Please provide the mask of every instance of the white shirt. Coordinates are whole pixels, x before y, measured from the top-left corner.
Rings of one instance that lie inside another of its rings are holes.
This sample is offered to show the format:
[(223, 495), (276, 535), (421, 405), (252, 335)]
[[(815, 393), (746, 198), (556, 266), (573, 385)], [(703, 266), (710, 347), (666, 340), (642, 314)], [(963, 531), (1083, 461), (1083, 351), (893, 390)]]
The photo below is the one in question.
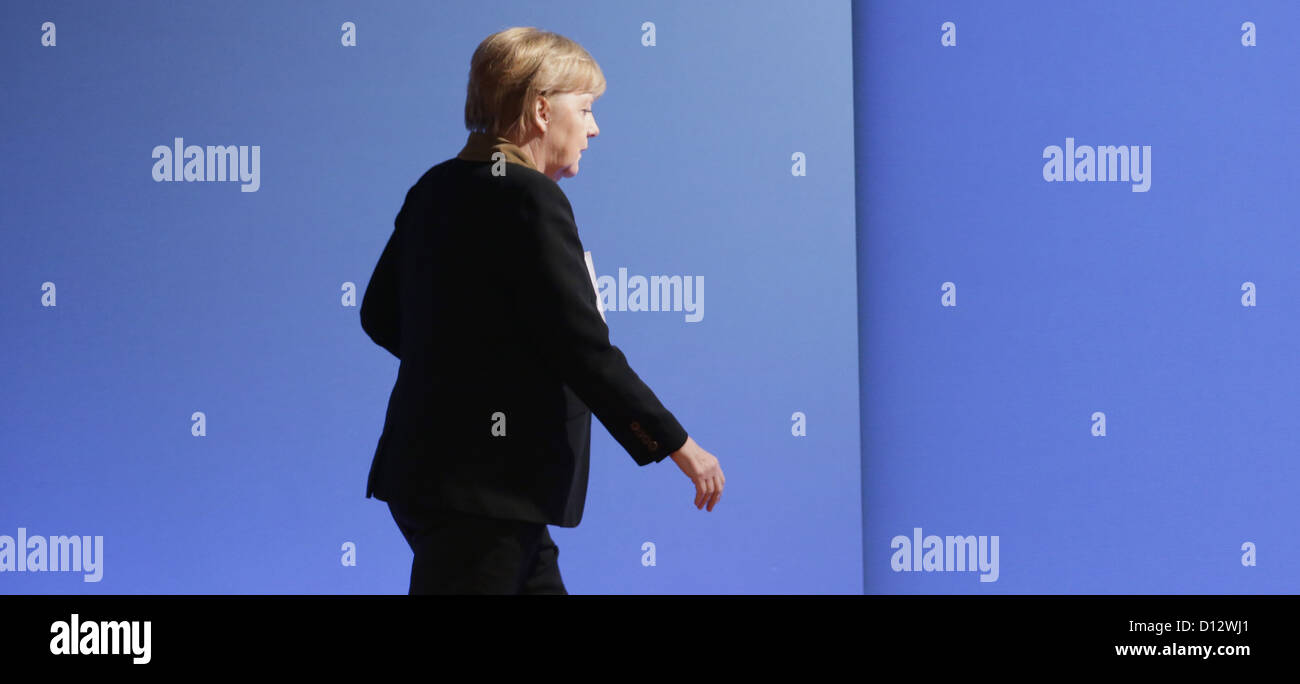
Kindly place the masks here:
[(603, 305), (603, 301), (600, 296), (597, 284), (597, 278), (594, 269), (592, 254), (590, 250), (584, 252), (585, 260), (594, 291), (595, 291), (598, 304), (598, 309), (603, 320), (607, 320), (604, 313)]

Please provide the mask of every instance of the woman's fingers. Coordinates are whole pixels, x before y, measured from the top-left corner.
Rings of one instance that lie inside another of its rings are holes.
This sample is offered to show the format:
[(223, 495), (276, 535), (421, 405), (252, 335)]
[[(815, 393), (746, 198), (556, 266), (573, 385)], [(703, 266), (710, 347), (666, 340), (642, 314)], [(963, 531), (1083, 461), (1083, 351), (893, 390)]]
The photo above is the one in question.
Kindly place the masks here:
[(697, 502), (697, 509), (701, 509), (709, 503), (714, 491), (714, 487), (712, 479), (706, 478), (701, 479), (701, 489), (702, 495)]
[(722, 484), (717, 477), (709, 477), (696, 480), (696, 485), (697, 491), (695, 501), (696, 509), (703, 509), (706, 505), (710, 512), (721, 494), (722, 488)]

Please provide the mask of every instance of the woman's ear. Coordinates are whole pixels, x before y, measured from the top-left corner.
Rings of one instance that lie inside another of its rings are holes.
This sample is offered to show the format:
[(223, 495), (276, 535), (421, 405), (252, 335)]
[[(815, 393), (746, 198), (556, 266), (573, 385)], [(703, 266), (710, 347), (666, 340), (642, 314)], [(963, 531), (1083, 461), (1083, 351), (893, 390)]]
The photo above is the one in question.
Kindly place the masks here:
[(534, 116), (534, 123), (538, 126), (540, 133), (545, 133), (549, 124), (549, 120), (551, 113), (548, 101), (545, 96), (539, 95), (535, 103)]

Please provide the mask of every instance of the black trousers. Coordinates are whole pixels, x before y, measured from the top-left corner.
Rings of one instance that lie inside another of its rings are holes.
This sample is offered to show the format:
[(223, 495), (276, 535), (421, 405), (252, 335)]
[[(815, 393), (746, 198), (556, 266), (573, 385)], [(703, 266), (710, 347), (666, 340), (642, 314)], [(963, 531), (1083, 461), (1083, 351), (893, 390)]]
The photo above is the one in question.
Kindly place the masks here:
[(409, 594), (567, 594), (557, 564), (558, 548), (551, 538), (545, 524), (490, 518), (457, 512), (388, 502), (390, 512), (414, 554)]

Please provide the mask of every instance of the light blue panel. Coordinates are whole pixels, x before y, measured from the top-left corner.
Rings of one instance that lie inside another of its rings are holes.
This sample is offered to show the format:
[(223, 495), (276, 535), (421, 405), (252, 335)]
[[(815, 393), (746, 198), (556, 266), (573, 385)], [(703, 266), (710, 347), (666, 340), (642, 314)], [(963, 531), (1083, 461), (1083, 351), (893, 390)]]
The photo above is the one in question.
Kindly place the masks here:
[[(1290, 2), (1125, 2), (1051, 3), (1005, 2), (868, 2), (855, 7), (856, 121), (858, 136), (864, 500), (864, 569), (867, 593), (1295, 593), (1300, 551), (1293, 528), (1300, 511), (1295, 389), (1300, 381), (1293, 344), (1300, 331), (1298, 238), (1291, 201), (1296, 185), (1297, 44), (1289, 37), (1300, 18), (1300, 5)], [(895, 571), (893, 539), (918, 529), (925, 535), (999, 537), (998, 579), (981, 583), (979, 572)], [(1148, 147), (1146, 191), (1129, 182), (1047, 182), (1045, 150), (1072, 145)], [(1244, 545), (1254, 545), (1257, 565), (1243, 565)], [(955, 286), (955, 306), (944, 306), (945, 282)], [(1247, 21), (1254, 25), (1255, 46), (1243, 45)], [(955, 30), (955, 46), (941, 41)]]
[[(480, 39), (511, 25), (537, 26), (576, 39), (599, 61), (610, 84), (594, 109), (602, 132), (584, 154), (580, 175), (562, 182), (599, 275), (685, 275), (705, 280), (703, 318), (691, 323), (681, 311), (609, 311), (613, 341), (698, 442), (719, 457), (729, 483), (711, 514), (693, 508), (693, 486), (671, 461), (640, 469), (594, 421), (591, 482), (584, 521), (577, 529), (551, 528), (572, 593), (856, 593), (862, 590), (850, 3), (560, 3), (146, 2), (6, 4), (0, 26), (3, 204), (0, 208), (0, 312), (6, 323), (6, 369), (0, 401), (0, 534), (103, 536), (103, 575), (97, 584), (67, 572), (0, 573), (0, 593), (404, 593), (412, 556), (383, 504), (362, 494), (398, 362), (366, 337), (341, 288), (354, 283), (358, 303), (407, 190), (427, 168), (456, 154), (464, 142), (463, 109), (469, 58)], [(243, 193), (238, 182), (155, 182), (151, 150), (179, 137), (188, 145), (258, 146), (258, 188)], [(340, 45), (342, 23), (356, 23), (357, 47)], [(41, 306), (43, 282), (57, 286), (57, 307)], [(55, 22), (57, 45), (41, 46), (44, 21)], [(191, 435), (191, 415), (205, 413), (207, 436)], [(807, 437), (793, 436), (791, 415), (807, 415)], [(356, 544), (357, 566), (340, 563), (344, 542)], [(656, 565), (642, 566), (643, 543), (655, 543)], [(644, 21), (656, 25), (656, 45), (642, 45)], [(796, 152), (806, 157), (807, 176), (791, 175)]]

